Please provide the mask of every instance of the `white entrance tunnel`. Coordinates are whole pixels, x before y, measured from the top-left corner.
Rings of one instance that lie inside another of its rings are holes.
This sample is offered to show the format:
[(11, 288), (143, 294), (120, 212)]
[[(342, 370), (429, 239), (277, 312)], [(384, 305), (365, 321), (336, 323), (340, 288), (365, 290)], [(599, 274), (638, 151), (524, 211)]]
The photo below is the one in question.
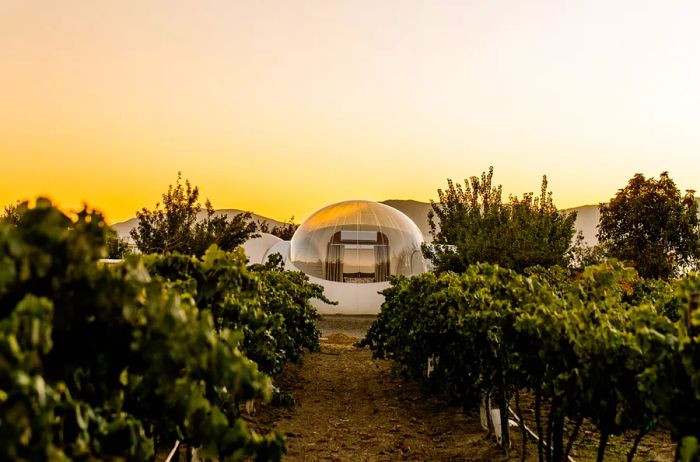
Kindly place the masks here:
[(251, 264), (261, 264), (265, 262), (270, 253), (269, 250), (280, 242), (285, 242), (278, 237), (268, 233), (260, 233), (259, 237), (248, 240), (242, 244), (245, 253), (248, 259)]
[(415, 223), (403, 213), (389, 206), (375, 202), (362, 200), (352, 200), (329, 205), (314, 213), (302, 223), (290, 241), (275, 242), (267, 251), (260, 252), (256, 245), (256, 256), (280, 253), (283, 257), (287, 269), (301, 271), (308, 275), (311, 282), (323, 285), (327, 298), (337, 301), (339, 305), (329, 305), (318, 300), (312, 302), (321, 314), (346, 314), (351, 315), (378, 314), (384, 299), (380, 292), (389, 286), (388, 278), (392, 275), (402, 275), (409, 276), (426, 272), (426, 266), (421, 253), (422, 235)]

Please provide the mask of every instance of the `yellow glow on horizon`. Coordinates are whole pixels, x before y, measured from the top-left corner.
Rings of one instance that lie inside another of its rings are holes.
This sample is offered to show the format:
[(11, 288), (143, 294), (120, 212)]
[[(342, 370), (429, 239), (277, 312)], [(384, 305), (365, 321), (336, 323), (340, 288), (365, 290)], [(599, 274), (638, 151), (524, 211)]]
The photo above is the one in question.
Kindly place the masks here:
[(666, 169), (681, 189), (700, 189), (700, 29), (696, 24), (700, 9), (697, 1), (581, 2), (503, 0), (441, 4), (420, 1), (330, 2), (319, 0), (264, 2), (76, 1), (72, 2), (5, 0), (0, 6), (0, 204), (47, 195), (67, 208), (79, 208), (83, 202), (104, 211), (111, 223), (129, 219), (142, 207), (153, 208), (180, 170), (216, 208), (239, 208), (280, 220), (295, 216), (297, 222), (327, 204), (349, 199), (431, 199), (450, 177), (458, 181), (494, 166), (496, 183), (503, 185), (506, 195), (538, 190), (542, 174), (547, 174), (557, 207), (564, 208), (606, 201), (637, 171), (654, 177)]

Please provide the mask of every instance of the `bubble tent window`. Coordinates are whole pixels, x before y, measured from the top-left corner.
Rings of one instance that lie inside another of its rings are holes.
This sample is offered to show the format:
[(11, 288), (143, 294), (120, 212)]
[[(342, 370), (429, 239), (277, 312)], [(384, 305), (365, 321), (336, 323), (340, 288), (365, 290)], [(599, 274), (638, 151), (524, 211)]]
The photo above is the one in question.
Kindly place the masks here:
[(330, 205), (319, 210), (303, 222), (293, 237), (290, 246), (291, 261), (301, 271), (316, 278), (339, 282), (355, 283), (387, 282), (389, 275), (411, 275), (421, 273), (425, 271), (420, 248), (424, 238), (414, 222), (401, 212), (389, 206), (371, 201), (353, 200)]

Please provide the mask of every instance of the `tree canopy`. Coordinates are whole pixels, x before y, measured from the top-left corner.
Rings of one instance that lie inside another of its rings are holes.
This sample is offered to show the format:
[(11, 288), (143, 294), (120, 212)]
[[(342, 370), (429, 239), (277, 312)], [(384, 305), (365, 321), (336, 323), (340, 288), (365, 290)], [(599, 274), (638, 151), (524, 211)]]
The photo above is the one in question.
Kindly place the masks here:
[(168, 191), (162, 195), (162, 208), (159, 202), (153, 210), (144, 208), (136, 213), (138, 221), (137, 227), (130, 234), (139, 250), (144, 253), (161, 253), (178, 252), (188, 255), (202, 256), (210, 245), (215, 244), (223, 250), (231, 250), (255, 235), (256, 226), (250, 213), (240, 213), (229, 219), (223, 214), (217, 215), (208, 199), (204, 206), (204, 217), (197, 217), (203, 207), (199, 201), (199, 189), (185, 179), (183, 184), (182, 176), (179, 172), (175, 186), (169, 184)]
[(641, 276), (651, 278), (668, 278), (678, 274), (684, 268), (697, 267), (700, 257), (700, 228), (698, 218), (698, 206), (691, 189), (682, 195), (673, 180), (669, 177), (668, 172), (662, 172), (658, 180), (652, 177), (648, 178), (638, 173), (631, 178), (626, 186), (618, 191), (608, 204), (601, 204), (601, 213), (598, 238), (607, 245), (609, 255), (624, 261), (635, 267)]
[(294, 223), (294, 215), (290, 219), (283, 223), (270, 228), (269, 224), (263, 220), (258, 220), (257, 222), (258, 230), (264, 233), (268, 233), (278, 237), (283, 240), (290, 240), (293, 236), (299, 225)]
[(124, 258), (127, 254), (133, 253), (130, 247), (128, 240), (125, 238), (121, 238), (114, 230), (110, 228), (107, 233), (106, 243), (107, 247), (107, 258), (114, 259), (120, 259)]
[(461, 272), (474, 263), (493, 263), (520, 271), (536, 265), (547, 267), (555, 265), (566, 265), (575, 230), (574, 226), (576, 215), (559, 213), (553, 202), (552, 194), (548, 189), (547, 177), (543, 176), (540, 195), (536, 196), (532, 193), (526, 193), (520, 198), (511, 195), (505, 204), (502, 200), (502, 186), (492, 186), (493, 167), (479, 177), (473, 176), (461, 186), (448, 179), (448, 189), (438, 190), (439, 202), (430, 201), (432, 208), (428, 216), (434, 246), (424, 246), (424, 256), (431, 260), (437, 270)]
[(20, 208), (19, 210), (20, 205), (19, 201), (14, 204), (9, 204), (5, 206), (2, 214), (0, 214), (0, 220), (14, 225), (18, 224), (20, 216)]

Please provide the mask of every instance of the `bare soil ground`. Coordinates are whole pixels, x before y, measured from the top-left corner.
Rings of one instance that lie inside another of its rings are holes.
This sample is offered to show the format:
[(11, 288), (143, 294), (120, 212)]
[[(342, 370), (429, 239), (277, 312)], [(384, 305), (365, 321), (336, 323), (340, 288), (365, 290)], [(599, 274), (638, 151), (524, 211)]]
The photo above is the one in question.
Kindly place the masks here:
[[(675, 446), (668, 431), (658, 429), (649, 432), (641, 441), (633, 459), (636, 462), (674, 462)], [(588, 421), (584, 421), (574, 444), (570, 455), (577, 462), (595, 462), (597, 458), (597, 452), (600, 436), (594, 425)], [(607, 444), (605, 454), (605, 461), (626, 461), (628, 453), (632, 446), (637, 435), (636, 432), (630, 432), (620, 435), (611, 435)], [(536, 427), (534, 405), (534, 397), (526, 393), (522, 397), (523, 416), (526, 426), (534, 430)], [(536, 441), (531, 441), (528, 448), (529, 453), (537, 453), (537, 445)], [(567, 442), (570, 435), (569, 431), (575, 424), (571, 423), (566, 430)], [(519, 427), (511, 428), (511, 433), (521, 431)], [(542, 413), (548, 412), (548, 408), (545, 404)]]
[[(512, 428), (513, 447), (508, 458), (481, 427), (477, 409), (465, 415), (460, 408), (450, 405), (430, 396), (425, 396), (417, 386), (393, 375), (390, 361), (372, 359), (369, 350), (353, 348), (357, 338), (326, 331), (320, 352), (307, 355), (302, 365), (289, 367), (277, 381), (279, 387), (291, 393), (296, 403), (293, 409), (265, 406), (259, 407), (255, 416), (251, 416), (253, 426), (263, 431), (275, 429), (286, 436), (288, 452), (285, 461), (491, 461), (520, 460), (520, 429)], [(673, 447), (667, 434), (652, 434), (644, 440), (636, 461), (673, 461)], [(577, 462), (595, 460), (597, 435), (586, 427), (573, 453)], [(633, 435), (613, 438), (606, 452), (606, 460), (623, 461)], [(528, 462), (536, 460), (536, 444), (530, 441)]]
[(296, 402), (296, 407), (291, 410), (267, 407), (260, 409), (254, 422), (262, 429), (276, 429), (286, 435), (288, 450), (286, 461), (494, 461), (507, 460), (502, 452), (481, 428), (478, 413), (466, 416), (458, 408), (422, 394), (416, 385), (392, 376), (390, 361), (372, 360), (370, 351), (352, 347), (357, 340), (342, 334), (330, 334), (322, 344), (321, 352), (306, 355), (303, 365), (290, 367), (278, 382), (278, 386), (291, 392)]
[(340, 333), (359, 339), (363, 338), (366, 334), (371, 324), (377, 317), (373, 315), (325, 315), (319, 320), (317, 324), (321, 332), (323, 337)]

